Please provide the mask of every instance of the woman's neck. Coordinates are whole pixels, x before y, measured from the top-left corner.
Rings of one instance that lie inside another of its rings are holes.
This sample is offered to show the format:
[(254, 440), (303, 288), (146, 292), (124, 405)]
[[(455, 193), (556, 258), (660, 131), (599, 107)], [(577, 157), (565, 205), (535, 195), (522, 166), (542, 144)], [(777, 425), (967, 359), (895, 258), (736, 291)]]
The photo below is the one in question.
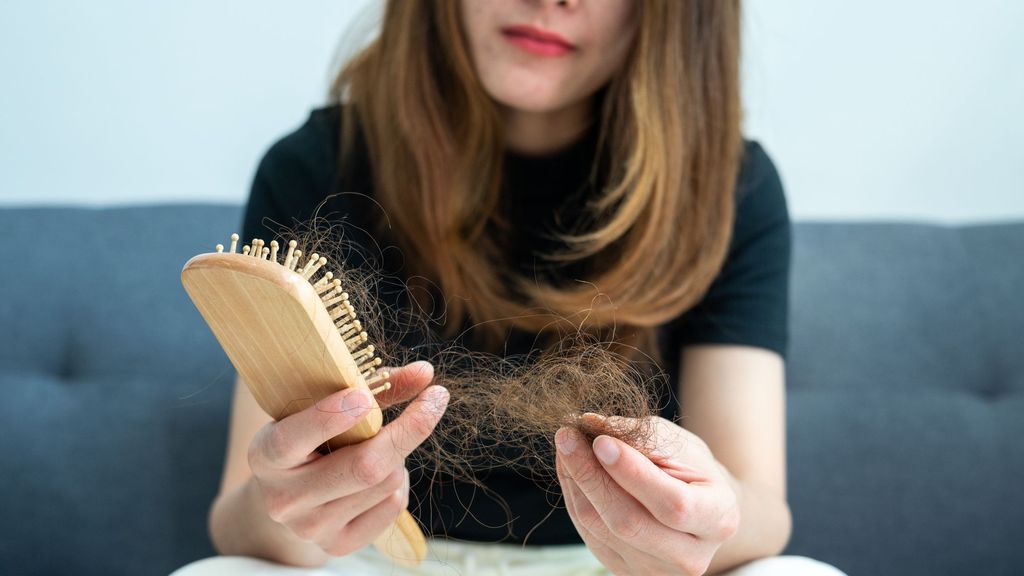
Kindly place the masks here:
[(586, 130), (592, 120), (591, 100), (588, 99), (558, 110), (541, 112), (527, 111), (505, 107), (503, 110), (505, 123), (505, 138), (507, 149), (517, 153), (527, 155), (543, 155), (556, 152), (567, 147), (579, 138)]

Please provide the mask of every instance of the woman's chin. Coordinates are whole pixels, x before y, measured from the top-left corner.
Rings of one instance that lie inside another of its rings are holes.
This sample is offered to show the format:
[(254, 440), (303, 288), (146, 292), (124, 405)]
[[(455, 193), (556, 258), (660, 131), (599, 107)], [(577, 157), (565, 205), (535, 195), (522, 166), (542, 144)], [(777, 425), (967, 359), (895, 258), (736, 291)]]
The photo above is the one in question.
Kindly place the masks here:
[(554, 112), (564, 109), (570, 103), (570, 99), (566, 98), (564, 94), (553, 94), (540, 90), (529, 92), (517, 91), (510, 94), (492, 94), (493, 98), (504, 107), (523, 112), (538, 113), (538, 114)]
[(484, 88), (493, 99), (503, 106), (526, 112), (541, 113), (557, 111), (563, 109), (573, 102), (573, 91), (568, 89), (565, 84), (549, 77), (540, 77), (536, 74), (524, 74), (519, 71), (511, 71), (507, 73), (496, 74), (491, 79), (483, 78)]

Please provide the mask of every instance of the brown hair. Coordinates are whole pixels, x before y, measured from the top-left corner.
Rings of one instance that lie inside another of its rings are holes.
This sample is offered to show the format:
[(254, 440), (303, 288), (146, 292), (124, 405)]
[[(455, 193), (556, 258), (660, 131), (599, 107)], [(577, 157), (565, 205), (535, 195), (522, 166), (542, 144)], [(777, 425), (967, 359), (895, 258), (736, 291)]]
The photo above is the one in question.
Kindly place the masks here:
[(487, 232), (489, 223), (502, 222), (499, 203), (503, 149), (502, 117), (476, 76), (461, 25), (458, 2), (451, 0), (388, 0), (380, 36), (345, 65), (334, 82), (330, 95), (345, 105), (343, 150), (350, 150), (357, 125), (361, 128), (374, 170), (375, 196), (387, 212), (397, 240), (418, 273), (435, 282), (447, 298), (447, 330), (456, 333), (468, 317), (489, 343), (498, 343), (510, 326), (541, 333), (568, 321), (578, 331), (584, 316), (590, 332), (603, 333), (657, 357), (654, 328), (693, 306), (707, 289), (724, 262), (732, 230), (735, 180), (741, 151), (739, 79), (739, 0), (647, 0), (636, 3), (640, 28), (625, 64), (603, 91), (599, 148), (608, 161), (607, 181), (588, 205), (593, 226), (581, 233), (563, 235), (568, 250), (547, 256), (554, 260), (602, 262), (584, 282), (557, 287), (518, 277), (511, 287), (497, 265), (501, 248)]

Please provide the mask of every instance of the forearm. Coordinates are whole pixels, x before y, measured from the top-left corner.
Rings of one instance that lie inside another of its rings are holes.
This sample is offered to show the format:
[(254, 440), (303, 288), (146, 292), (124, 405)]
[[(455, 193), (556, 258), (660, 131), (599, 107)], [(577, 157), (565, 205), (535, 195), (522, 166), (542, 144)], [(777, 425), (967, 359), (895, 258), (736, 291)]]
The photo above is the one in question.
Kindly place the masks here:
[(789, 540), (792, 526), (792, 520), (788, 504), (774, 492), (752, 483), (739, 480), (730, 475), (731, 482), (739, 500), (741, 514), (740, 527), (736, 534), (722, 545), (713, 558), (707, 573), (712, 576), (753, 560), (776, 555), (782, 552)]
[(209, 516), (209, 532), (215, 549), (222, 555), (240, 555), (264, 558), (278, 563), (301, 566), (321, 566), (329, 557), (325, 552), (313, 543), (299, 539), (286, 527), (272, 520), (267, 514), (252, 478), (233, 490), (221, 495), (212, 506)]

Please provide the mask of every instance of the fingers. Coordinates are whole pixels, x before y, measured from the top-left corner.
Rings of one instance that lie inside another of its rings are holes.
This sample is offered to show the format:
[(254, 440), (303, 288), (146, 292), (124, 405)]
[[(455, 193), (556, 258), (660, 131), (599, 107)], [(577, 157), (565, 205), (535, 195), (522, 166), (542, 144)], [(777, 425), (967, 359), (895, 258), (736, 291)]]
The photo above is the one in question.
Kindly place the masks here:
[[(316, 449), (327, 440), (350, 429), (360, 421), (373, 406), (372, 398), (366, 390), (344, 389), (321, 400), (313, 406), (291, 415), (260, 430), (252, 446), (259, 449), (250, 453), (250, 466), (254, 468), (261, 464), (274, 469), (291, 469), (317, 458)], [(377, 401), (384, 405), (403, 401), (418, 394), (433, 379), (433, 367), (429, 362), (421, 361), (411, 363), (392, 372), (392, 389), (377, 395)]]
[(672, 529), (699, 535), (707, 524), (707, 519), (701, 517), (700, 510), (696, 505), (699, 497), (698, 489), (668, 474), (635, 449), (620, 440), (607, 436), (600, 436), (593, 442), (593, 451), (604, 469), (615, 483), (647, 509), (659, 522)]
[(355, 494), (383, 482), (396, 468), (403, 467), (407, 456), (432, 433), (447, 405), (448, 391), (440, 386), (431, 386), (425, 390), (393, 421), (381, 429), (378, 434), (367, 440), (341, 449), (310, 463), (301, 469), (303, 485), (308, 493), (314, 495), (316, 504)]
[[(595, 456), (588, 443), (574, 430), (563, 428), (555, 435), (559, 453), (557, 458), (563, 459), (566, 474), (578, 487), (585, 501), (591, 505), (608, 531), (610, 538), (629, 545), (634, 553), (647, 557), (652, 561), (657, 560), (653, 555), (678, 553), (672, 549), (679, 546), (681, 538), (692, 539), (691, 535), (671, 530), (656, 520), (646, 508), (608, 475)], [(586, 503), (576, 502), (581, 515), (585, 515)]]
[(393, 421), (381, 429), (378, 434), (364, 443), (368, 449), (388, 454), (394, 464), (401, 462), (432, 433), (447, 407), (449, 396), (448, 389), (435, 385), (427, 388)]
[(376, 395), (377, 402), (383, 407), (407, 401), (420, 393), (433, 380), (434, 370), (432, 364), (426, 361), (417, 361), (395, 369), (386, 368), (390, 375), (388, 379), (391, 383), (391, 388)]
[(629, 542), (642, 540), (648, 537), (653, 526), (653, 520), (636, 500), (609, 477), (598, 462), (580, 434), (574, 430), (563, 428), (556, 435), (556, 445), (565, 462), (565, 470), (598, 512), (605, 524), (616, 538)]
[(347, 524), (359, 516), (368, 511), (395, 493), (403, 490), (408, 493), (409, 481), (409, 475), (407, 470), (404, 466), (396, 469), (382, 482), (366, 490), (338, 500), (324, 504), (325, 507), (333, 507), (339, 511), (338, 518)]
[(394, 523), (401, 512), (407, 508), (409, 497), (408, 476), (406, 481), (401, 488), (388, 494), (377, 504), (348, 523), (338, 536), (335, 542), (322, 544), (321, 547), (331, 555), (345, 555), (373, 541)]
[(283, 514), (278, 520), (291, 528), (294, 533), (302, 539), (319, 543), (328, 541), (337, 535), (340, 530), (358, 516), (376, 506), (385, 499), (408, 483), (405, 467), (395, 470), (386, 480), (375, 486), (364, 491), (317, 505), (309, 503), (302, 507), (295, 507), (291, 514)]
[[(651, 444), (658, 446), (647, 454), (616, 438), (604, 435), (597, 437), (593, 443), (593, 452), (604, 469), (614, 481), (639, 502), (660, 522), (671, 529), (701, 537), (716, 537), (722, 518), (735, 501), (719, 492), (720, 485), (715, 474), (704, 471), (683, 459), (699, 463), (712, 456), (703, 441), (693, 434), (660, 418), (656, 422)], [(584, 419), (603, 419), (613, 428), (627, 424), (623, 418), (613, 417), (606, 418), (593, 414), (586, 414)]]
[(556, 458), (556, 471), (561, 487), (567, 511), (574, 526), (592, 553), (607, 567), (615, 573), (628, 573), (628, 566), (621, 554), (605, 542), (609, 540), (606, 528), (597, 513), (586, 499), (572, 479), (568, 476), (560, 459)]
[[(645, 456), (669, 475), (688, 483), (711, 482), (711, 476), (707, 472), (687, 463), (691, 461), (699, 462), (713, 458), (708, 447), (701, 438), (671, 422), (661, 418), (653, 418), (651, 422), (650, 437), (641, 440), (641, 445), (631, 446)], [(617, 429), (627, 429), (636, 424), (634, 419), (615, 416), (604, 416), (592, 413), (585, 413), (581, 418), (596, 429), (603, 426), (614, 438)]]
[(345, 389), (326, 397), (312, 406), (276, 422), (269, 423), (257, 432), (249, 456), (250, 465), (254, 470), (262, 466), (274, 469), (289, 469), (308, 462), (312, 453), (325, 441), (352, 428), (368, 413), (372, 405), (372, 399), (368, 391), (360, 389)]

